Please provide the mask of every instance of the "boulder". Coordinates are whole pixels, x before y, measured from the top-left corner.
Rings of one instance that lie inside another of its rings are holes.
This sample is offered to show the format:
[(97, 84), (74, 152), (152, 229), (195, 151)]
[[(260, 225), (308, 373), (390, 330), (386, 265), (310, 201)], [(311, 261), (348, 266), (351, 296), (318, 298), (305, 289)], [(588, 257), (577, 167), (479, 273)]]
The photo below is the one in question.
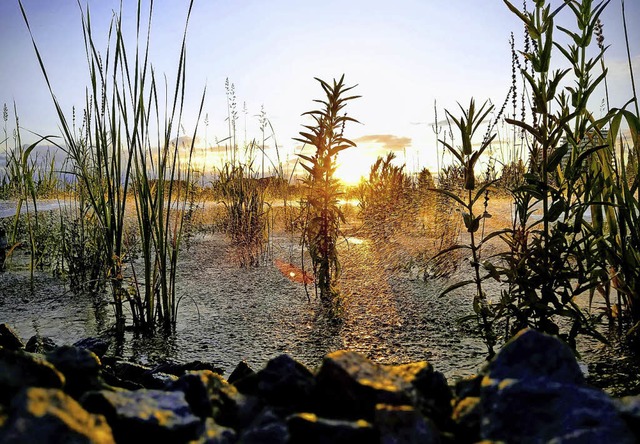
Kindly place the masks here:
[(384, 368), (392, 375), (402, 378), (408, 385), (408, 390), (422, 414), (436, 422), (440, 429), (450, 428), (451, 424), (452, 402), (453, 396), (446, 379), (442, 373), (435, 371), (432, 365), (425, 361), (422, 361), (403, 365), (387, 366)]
[(100, 374), (101, 364), (100, 360), (91, 350), (65, 345), (54, 349), (46, 354), (46, 359), (58, 370), (65, 376), (67, 383), (65, 387), (65, 391), (75, 397), (79, 397), (83, 393), (90, 390), (97, 390), (103, 388), (103, 383)]
[(475, 397), (469, 396), (458, 401), (456, 404), (452, 414), (452, 418), (455, 424), (454, 431), (456, 442), (465, 443), (474, 443), (480, 441), (480, 427), (482, 419), (481, 401), (479, 396)]
[(48, 337), (44, 337), (40, 335), (33, 335), (28, 341), (25, 347), (25, 351), (32, 353), (45, 354), (55, 349), (58, 345), (52, 339)]
[(635, 396), (628, 396), (615, 400), (615, 404), (618, 411), (634, 433), (638, 442), (640, 442), (640, 395)]
[(482, 388), (481, 405), (482, 418), (480, 435), (482, 439), (511, 442), (564, 442), (632, 443), (636, 440), (619, 413), (612, 399), (601, 391), (578, 385), (562, 383), (543, 378), (534, 378), (519, 380), (504, 379), (500, 381), (485, 377)]
[(227, 379), (230, 384), (235, 384), (236, 382), (248, 377), (255, 375), (257, 373), (246, 363), (248, 362), (244, 361), (239, 362), (235, 368)]
[(570, 347), (555, 337), (530, 329), (523, 329), (504, 345), (498, 354), (488, 365), (487, 372), (491, 379), (497, 380), (510, 379), (529, 379), (543, 377), (548, 380), (563, 383), (581, 385), (585, 384), (585, 380), (573, 352)]
[(87, 393), (82, 400), (82, 405), (90, 412), (104, 415), (112, 428), (116, 439), (118, 443), (159, 442), (182, 442), (197, 439), (201, 423), (199, 418), (193, 415), (183, 393), (178, 391), (168, 392), (142, 389), (137, 391), (131, 391), (113, 392), (104, 390)]
[(256, 398), (243, 395), (232, 385), (221, 376), (208, 370), (188, 372), (168, 387), (172, 390), (178, 390), (182, 391), (194, 414), (202, 418), (211, 417), (219, 424), (235, 428), (241, 428), (248, 425), (260, 411), (261, 405)]
[(441, 442), (440, 433), (437, 427), (432, 421), (425, 417), (412, 406), (393, 406), (382, 404), (376, 405), (375, 420), (375, 425), (379, 433), (379, 441), (386, 444), (407, 443), (438, 444)]
[(291, 435), (291, 442), (296, 442), (308, 444), (333, 444), (372, 443), (378, 441), (378, 435), (372, 424), (362, 419), (354, 421), (340, 420), (321, 418), (312, 413), (299, 413), (289, 417), (287, 420), (289, 431)]
[[(132, 390), (144, 387), (144, 380), (151, 371), (151, 368), (143, 365), (121, 360), (114, 360), (102, 369), (105, 377), (105, 381), (112, 385)], [(123, 383), (119, 385), (118, 381), (123, 381)]]
[(184, 363), (168, 360), (157, 365), (151, 369), (152, 374), (160, 372), (174, 375), (179, 377), (189, 371), (208, 370), (223, 375), (224, 370), (210, 363), (197, 360)]
[(238, 442), (245, 444), (261, 444), (265, 443), (276, 444), (285, 444), (290, 442), (290, 437), (289, 430), (285, 421), (270, 407), (265, 407), (241, 433)]
[(259, 396), (265, 400), (268, 404), (281, 407), (286, 407), (292, 410), (300, 410), (310, 405), (310, 398), (314, 390), (315, 384), (314, 376), (306, 367), (287, 355), (284, 354), (270, 360), (265, 367), (257, 373), (257, 387)]
[(236, 432), (230, 428), (224, 427), (218, 424), (211, 418), (207, 418), (201, 428), (198, 439), (192, 442), (192, 444), (233, 444), (237, 442)]
[(82, 443), (110, 444), (115, 442), (111, 429), (103, 415), (91, 414), (81, 407), (75, 400), (58, 389), (49, 389), (33, 387), (24, 390), (14, 398), (11, 404), (11, 412), (6, 424), (0, 431), (0, 441), (6, 443), (63, 443), (67, 442)]
[(336, 351), (326, 356), (316, 378), (317, 382), (316, 392), (317, 412), (321, 415), (329, 418), (373, 420), (376, 404), (403, 405), (415, 404), (410, 385), (400, 374), (389, 372), (386, 368), (371, 361), (356, 352), (348, 351)]
[(107, 351), (110, 345), (109, 342), (102, 339), (93, 337), (89, 337), (76, 341), (73, 346), (80, 348), (89, 350), (101, 359), (103, 358)]
[(25, 345), (22, 340), (16, 332), (6, 323), (2, 323), (0, 326), (0, 346), (6, 349), (15, 351), (17, 350), (24, 349)]
[(0, 402), (7, 403), (20, 389), (28, 387), (61, 388), (65, 385), (65, 378), (62, 373), (55, 369), (53, 365), (43, 359), (39, 356), (20, 351), (14, 351), (0, 347)]

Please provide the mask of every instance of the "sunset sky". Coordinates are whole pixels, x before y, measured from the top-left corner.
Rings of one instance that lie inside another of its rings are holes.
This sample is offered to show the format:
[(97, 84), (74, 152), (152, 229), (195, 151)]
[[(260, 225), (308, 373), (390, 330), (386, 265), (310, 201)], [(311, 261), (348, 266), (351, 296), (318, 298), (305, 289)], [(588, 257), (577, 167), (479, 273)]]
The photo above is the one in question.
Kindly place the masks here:
[[(227, 136), (225, 78), (234, 84), (240, 113), (238, 140), (244, 140), (245, 116), (242, 111), (245, 102), (247, 139), (260, 136), (257, 115), (263, 106), (273, 126), (284, 157), (300, 147), (293, 139), (306, 121), (300, 114), (314, 108), (312, 100), (323, 96), (314, 76), (329, 80), (344, 73), (347, 84), (359, 84), (354, 92), (363, 96), (346, 107), (349, 114), (363, 124), (347, 126), (345, 135), (359, 144), (358, 148), (344, 152), (342, 176), (353, 180), (366, 172), (377, 156), (393, 149), (411, 171), (425, 166), (435, 170), (434, 104), (437, 100), (438, 118), (443, 119), (445, 107), (458, 114), (456, 103), (467, 104), (473, 95), (479, 103), (489, 98), (499, 109), (509, 88), (511, 75), (510, 32), (515, 34), (516, 48), (522, 48), (522, 25), (500, 0), (395, 0), (326, 0), (322, 1), (290, 0), (196, 0), (188, 30), (188, 75), (186, 131), (191, 133), (202, 89), (208, 87), (204, 110), (210, 124), (198, 134), (203, 147)], [(24, 138), (29, 139), (27, 130), (43, 134), (59, 134), (52, 104), (16, 0), (0, 1), (0, 104), (17, 105)], [(87, 75), (79, 8), (76, 0), (22, 0), (58, 99), (70, 116), (72, 107), (82, 107)], [(151, 60), (157, 72), (174, 76), (188, 1), (158, 0), (154, 5)], [(621, 106), (632, 96), (623, 37), (620, 0), (613, 0), (603, 15), (605, 43), (611, 45), (606, 55), (612, 106)], [(625, 1), (637, 85), (640, 86), (640, 1)], [(95, 35), (106, 37), (112, 11), (120, 6), (118, 0), (89, 0)], [(136, 1), (124, 0), (125, 27), (133, 32)], [(565, 27), (574, 27), (569, 9), (564, 8), (557, 21)], [(555, 55), (558, 65), (563, 63), (561, 54)], [(561, 5), (561, 0), (551, 0), (553, 6)]]

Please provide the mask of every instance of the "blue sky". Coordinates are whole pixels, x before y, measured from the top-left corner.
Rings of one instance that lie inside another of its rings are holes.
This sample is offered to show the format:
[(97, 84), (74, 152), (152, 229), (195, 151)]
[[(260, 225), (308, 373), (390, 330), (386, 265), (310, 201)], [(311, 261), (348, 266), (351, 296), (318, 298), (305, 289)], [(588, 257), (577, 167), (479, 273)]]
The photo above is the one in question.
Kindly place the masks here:
[[(376, 156), (394, 148), (411, 169), (426, 166), (435, 169), (434, 100), (442, 119), (445, 108), (457, 111), (457, 101), (465, 105), (473, 95), (477, 101), (492, 100), (499, 108), (510, 86), (511, 68), (509, 42), (510, 31), (515, 33), (517, 47), (522, 47), (522, 25), (500, 0), (397, 0), (392, 2), (375, 0), (326, 1), (287, 0), (196, 0), (188, 32), (188, 82), (185, 127), (190, 132), (203, 86), (208, 86), (204, 112), (208, 114), (207, 145), (227, 136), (225, 78), (234, 83), (240, 111), (246, 102), (247, 137), (259, 137), (257, 116), (262, 105), (274, 127), (279, 146), (290, 153), (298, 146), (293, 141), (305, 120), (299, 115), (315, 106), (312, 101), (323, 93), (313, 76), (329, 80), (344, 73), (347, 84), (359, 84), (355, 91), (363, 97), (349, 104), (348, 113), (363, 124), (347, 127), (345, 135), (358, 142), (360, 147), (344, 155), (343, 162), (354, 174), (365, 173)], [(42, 134), (58, 134), (54, 110), (16, 0), (0, 1), (0, 104), (16, 102), (22, 128)], [(87, 75), (79, 8), (76, 0), (23, 0), (24, 5), (58, 99), (70, 115), (73, 106), (82, 107)], [(188, 1), (158, 0), (154, 4), (151, 59), (157, 71), (174, 75)], [(606, 55), (613, 106), (621, 106), (631, 95), (622, 30), (619, 0), (612, 0), (603, 17), (606, 44), (612, 45)], [(640, 1), (625, 1), (637, 83), (640, 70)], [(96, 36), (106, 36), (111, 13), (120, 6), (117, 0), (88, 0)], [(132, 31), (136, 1), (123, 0), (125, 24)], [(557, 22), (572, 27), (569, 10), (563, 11)], [(242, 113), (238, 131), (244, 134), (244, 117)], [(204, 125), (199, 135), (204, 145)], [(561, 0), (551, 0), (553, 6), (561, 4)]]

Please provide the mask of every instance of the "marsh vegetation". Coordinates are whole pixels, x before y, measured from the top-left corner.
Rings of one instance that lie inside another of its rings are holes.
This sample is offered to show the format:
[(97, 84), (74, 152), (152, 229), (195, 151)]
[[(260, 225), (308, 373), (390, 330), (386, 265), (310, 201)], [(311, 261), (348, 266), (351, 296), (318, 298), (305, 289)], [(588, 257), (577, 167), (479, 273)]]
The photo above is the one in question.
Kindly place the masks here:
[[(470, 373), (520, 329), (528, 326), (559, 337), (584, 355), (594, 369), (602, 361), (640, 339), (640, 121), (635, 90), (625, 108), (610, 108), (599, 118), (591, 110), (595, 91), (606, 87), (607, 72), (600, 15), (609, 2), (569, 1), (556, 10), (539, 0), (530, 12), (505, 2), (525, 27), (525, 46), (519, 53), (513, 46), (513, 81), (501, 110), (487, 102), (445, 111), (449, 128), (435, 128), (437, 144), (447, 155), (439, 171), (409, 171), (391, 153), (378, 159), (358, 186), (346, 187), (335, 174), (341, 151), (353, 148), (348, 126), (357, 123), (345, 106), (358, 97), (342, 76), (328, 81), (317, 79), (323, 91), (317, 109), (304, 114), (299, 141), (305, 145), (294, 162), (281, 159), (274, 133), (264, 111), (258, 119), (262, 140), (239, 142), (234, 84), (226, 82), (228, 134), (217, 144), (224, 149), (221, 164), (199, 172), (192, 162), (198, 126), (187, 135), (182, 125), (186, 75), (186, 25), (173, 83), (161, 82), (148, 58), (150, 41), (144, 27), (153, 17), (138, 9), (136, 42), (125, 41), (119, 14), (114, 17), (105, 51), (97, 49), (88, 9), (82, 19), (90, 78), (84, 108), (68, 116), (60, 106), (34, 39), (34, 47), (63, 131), (61, 137), (44, 136), (31, 146), (22, 145), (17, 105), (13, 105), (13, 129), (5, 105), (3, 146), (7, 161), (0, 178), (0, 199), (11, 203), (0, 221), (0, 258), (6, 271), (0, 277), (2, 313), (22, 331), (62, 336), (57, 328), (85, 331), (78, 323), (88, 323), (91, 333), (117, 336), (121, 352), (147, 361), (167, 357), (194, 357), (205, 350), (229, 368), (242, 358), (264, 362), (274, 352), (289, 351), (310, 365), (330, 350), (349, 347), (379, 361), (399, 363), (426, 358), (453, 372)], [(40, 141), (57, 147), (62, 160), (35, 155)], [(640, 385), (630, 369), (624, 386), (612, 390), (638, 394)], [(70, 318), (46, 320), (46, 314), (30, 306), (37, 301)], [(571, 14), (576, 25), (570, 29), (553, 24), (558, 13)], [(508, 127), (510, 142), (493, 150), (499, 128)], [(64, 310), (90, 306), (92, 321)], [(633, 370), (637, 358), (626, 352), (621, 357)], [(57, 203), (55, 210), (41, 211), (44, 201)], [(205, 93), (203, 89), (197, 114), (202, 115)]]

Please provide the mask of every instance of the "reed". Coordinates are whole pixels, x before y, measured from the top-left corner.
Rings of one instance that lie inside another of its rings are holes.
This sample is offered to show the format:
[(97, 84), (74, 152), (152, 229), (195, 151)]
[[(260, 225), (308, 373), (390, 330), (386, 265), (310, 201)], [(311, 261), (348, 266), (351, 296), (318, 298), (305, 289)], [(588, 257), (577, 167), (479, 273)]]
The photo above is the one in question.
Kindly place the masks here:
[[(162, 107), (155, 73), (149, 60), (150, 34), (153, 4), (149, 5), (147, 18), (140, 0), (136, 12), (136, 43), (132, 53), (125, 41), (122, 24), (122, 10), (115, 14), (110, 25), (106, 51), (102, 55), (96, 47), (89, 8), (82, 10), (82, 26), (90, 79), (86, 95), (84, 114), (87, 130), (76, 135), (55, 94), (29, 24), (24, 8), (20, 5), (43, 74), (51, 95), (63, 133), (64, 149), (73, 165), (73, 173), (86, 193), (86, 198), (101, 229), (102, 238), (99, 242), (107, 266), (118, 332), (123, 332), (125, 324), (124, 304), (128, 301), (134, 328), (151, 332), (158, 319), (166, 331), (175, 326), (177, 311), (175, 284), (177, 261), (183, 227), (182, 218), (186, 206), (188, 190), (173, 186), (182, 179), (189, 182), (191, 173), (190, 163), (194, 137), (181, 164), (177, 143), (172, 145), (172, 138), (178, 140), (184, 100), (186, 71), (186, 31), (193, 2), (189, 4), (175, 82), (171, 90), (165, 80), (164, 90), (173, 94), (166, 97), (166, 110)], [(133, 188), (135, 192), (135, 207), (140, 233), (141, 248), (144, 264), (144, 290), (140, 292), (138, 282), (127, 289), (123, 271), (127, 253), (124, 241), (128, 194)]]

